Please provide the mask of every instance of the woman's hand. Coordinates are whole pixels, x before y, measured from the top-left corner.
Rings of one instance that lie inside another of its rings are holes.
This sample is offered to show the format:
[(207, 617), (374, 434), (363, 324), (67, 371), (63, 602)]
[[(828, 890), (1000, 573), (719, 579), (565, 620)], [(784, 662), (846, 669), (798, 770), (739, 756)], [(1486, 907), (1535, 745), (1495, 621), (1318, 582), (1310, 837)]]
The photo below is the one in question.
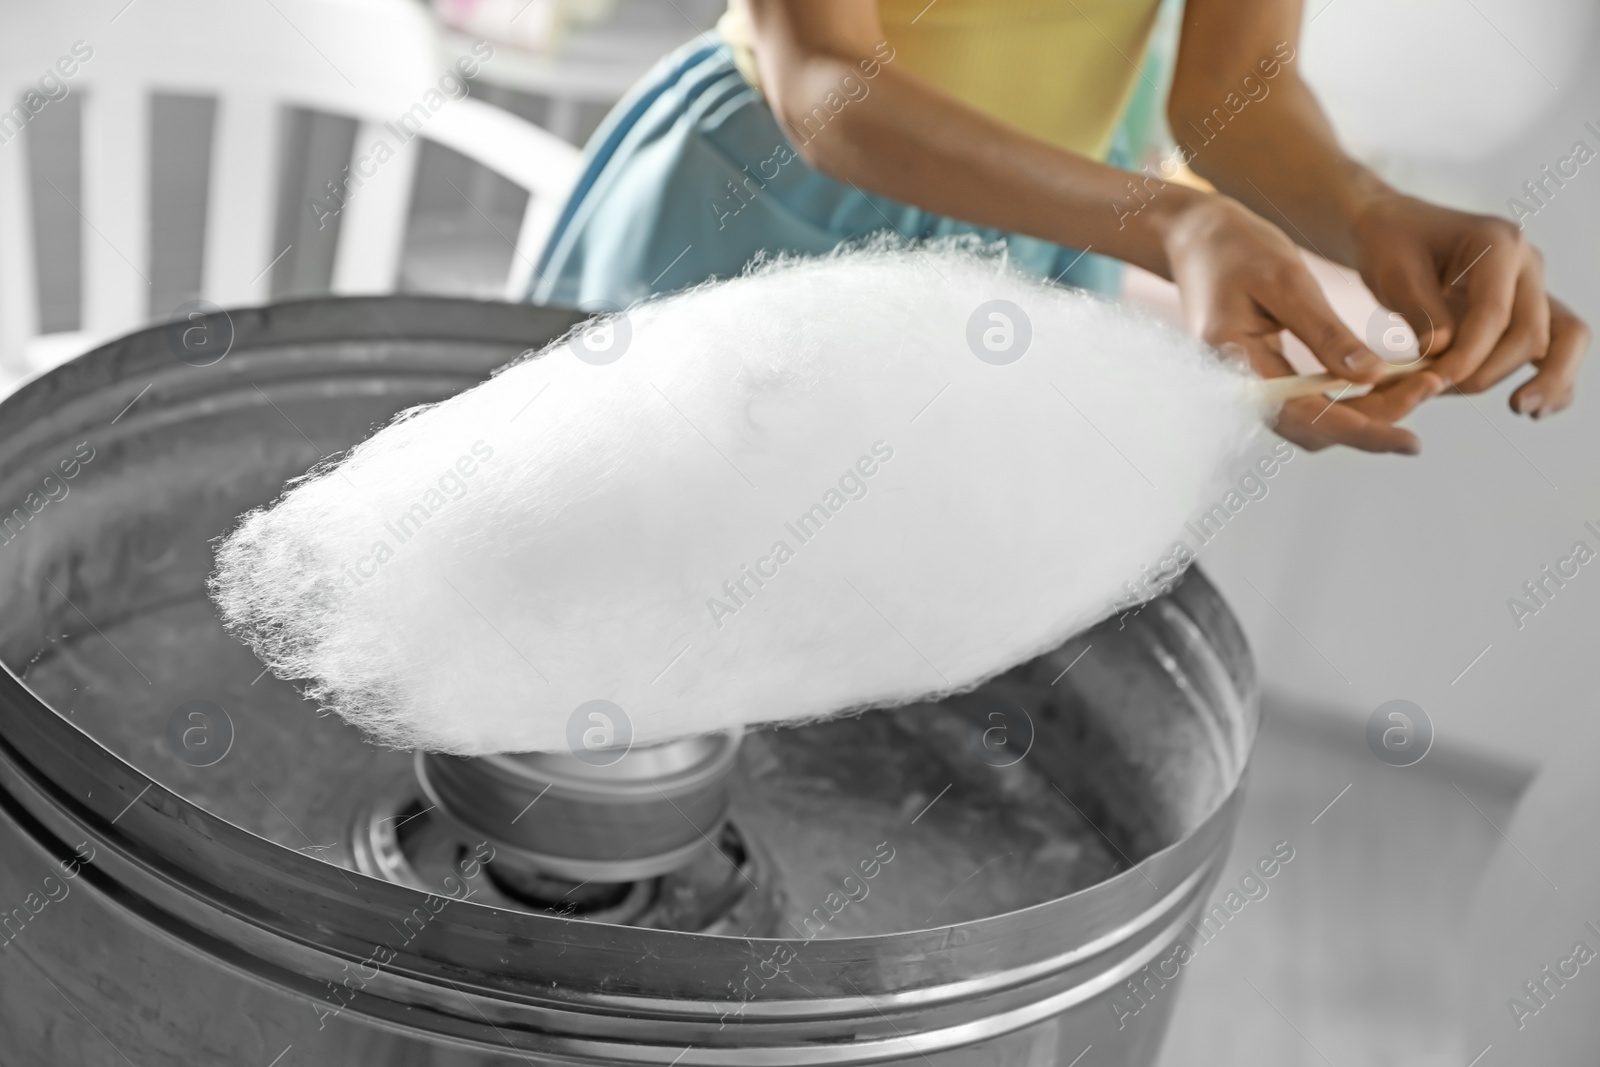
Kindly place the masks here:
[(1352, 212), (1351, 225), (1360, 275), (1381, 303), (1401, 314), (1417, 335), (1424, 353), (1440, 357), (1434, 370), (1467, 394), (1489, 389), (1526, 364), (1535, 363), (1535, 373), (1510, 395), (1511, 409), (1537, 418), (1565, 409), (1571, 402), (1581, 359), (1591, 336), (1586, 325), (1544, 290), (1542, 257), (1516, 226), (1502, 219), (1462, 213), (1384, 189)]
[[(1385, 365), (1335, 314), (1293, 243), (1277, 228), (1237, 202), (1219, 195), (1190, 193), (1165, 227), (1164, 242), (1171, 279), (1177, 283), (1189, 326), (1207, 343), (1242, 355), (1259, 376), (1273, 377), (1295, 373), (1283, 354), (1282, 331), (1286, 329), (1302, 340), (1329, 372), (1355, 382), (1375, 381)], [(1414, 434), (1393, 424), (1447, 386), (1444, 379), (1428, 371), (1387, 381), (1362, 397), (1336, 402), (1321, 398), (1294, 399), (1282, 407), (1275, 429), (1288, 440), (1314, 451), (1336, 442), (1368, 451), (1415, 453), (1421, 448)]]

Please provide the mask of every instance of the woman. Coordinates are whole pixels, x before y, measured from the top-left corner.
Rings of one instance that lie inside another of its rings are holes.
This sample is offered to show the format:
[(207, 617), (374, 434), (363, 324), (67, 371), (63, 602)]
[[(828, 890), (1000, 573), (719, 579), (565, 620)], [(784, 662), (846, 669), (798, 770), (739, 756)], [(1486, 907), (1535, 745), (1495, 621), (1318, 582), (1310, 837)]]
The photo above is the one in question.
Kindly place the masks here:
[[(1333, 405), (1315, 397), (1286, 404), (1276, 428), (1310, 449), (1336, 442), (1371, 451), (1416, 453), (1420, 443), (1396, 423), (1423, 401), (1447, 389), (1481, 393), (1529, 363), (1535, 372), (1510, 395), (1513, 410), (1539, 419), (1569, 405), (1589, 329), (1544, 289), (1541, 258), (1509, 221), (1451, 210), (1401, 194), (1344, 153), (1295, 64), (1301, 0), (1187, 0), (1166, 108), (1180, 147), (1160, 168), (1125, 171), (1128, 101), (1155, 86), (1141, 67), (1161, 0), (734, 0), (714, 39), (703, 37), (668, 57), (609, 116), (587, 149), (587, 167), (540, 266), (533, 299), (604, 307), (736, 273), (757, 253), (823, 254), (840, 243), (890, 229), (911, 240), (966, 232), (1005, 242), (1012, 260), (1040, 276), (1110, 292), (1118, 285), (1117, 259), (1176, 282), (1192, 329), (1209, 343), (1242, 352), (1263, 376), (1288, 374), (1280, 332), (1292, 331), (1333, 374), (1360, 382), (1375, 380), (1383, 364), (1335, 315), (1297, 252), (1295, 242), (1358, 271), (1380, 302), (1404, 316), (1438, 364)], [(1210, 181), (1214, 191), (1170, 181), (1186, 167)]]

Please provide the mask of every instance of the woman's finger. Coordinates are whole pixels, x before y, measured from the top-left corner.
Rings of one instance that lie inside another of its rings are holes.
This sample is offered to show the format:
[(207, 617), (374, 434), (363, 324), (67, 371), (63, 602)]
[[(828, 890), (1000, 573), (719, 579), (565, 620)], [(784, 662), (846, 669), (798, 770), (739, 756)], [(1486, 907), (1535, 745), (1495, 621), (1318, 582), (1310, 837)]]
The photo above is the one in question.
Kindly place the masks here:
[(1470, 377), (1487, 358), (1510, 324), (1515, 303), (1517, 282), (1522, 263), (1522, 243), (1516, 229), (1508, 223), (1490, 230), (1483, 250), (1467, 263), (1455, 278), (1445, 279), (1448, 288), (1463, 288), (1466, 306), (1453, 342), (1442, 352), (1435, 370), (1450, 381), (1458, 383)]
[(1551, 321), (1550, 301), (1545, 291), (1542, 266), (1538, 256), (1530, 252), (1517, 280), (1513, 309), (1509, 325), (1482, 364), (1458, 384), (1463, 393), (1476, 393), (1489, 389), (1525, 363), (1543, 358), (1549, 346)]
[(1340, 377), (1359, 382), (1369, 382), (1377, 379), (1386, 365), (1336, 315), (1310, 272), (1303, 269), (1291, 273), (1286, 283), (1265, 298), (1257, 298), (1276, 321), (1304, 342), (1326, 369)]
[(1510, 395), (1512, 410), (1538, 418), (1564, 410), (1571, 403), (1581, 362), (1591, 340), (1591, 332), (1588, 326), (1557, 300), (1550, 298), (1551, 335), (1546, 357), (1535, 364), (1536, 373)]
[(1225, 357), (1236, 360), (1243, 359), (1258, 376), (1265, 378), (1295, 375), (1295, 371), (1284, 355), (1279, 334), (1239, 334), (1224, 340), (1211, 342)]
[(1449, 386), (1441, 376), (1427, 371), (1402, 376), (1378, 386), (1364, 396), (1343, 402), (1347, 406), (1370, 418), (1386, 423), (1394, 423), (1408, 415), (1423, 402), (1437, 396)]
[(1302, 398), (1285, 403), (1274, 426), (1278, 433), (1293, 442), (1314, 451), (1336, 443), (1369, 452), (1415, 454), (1420, 451), (1420, 441), (1409, 431), (1363, 412), (1346, 402), (1336, 402), (1322, 398)]
[(1381, 291), (1381, 300), (1385, 306), (1401, 315), (1417, 337), (1420, 357), (1427, 357), (1442, 352), (1454, 336), (1455, 320), (1440, 289), (1440, 281), (1431, 258), (1424, 254), (1403, 255), (1398, 252), (1395, 260), (1388, 264), (1383, 275), (1373, 281)]

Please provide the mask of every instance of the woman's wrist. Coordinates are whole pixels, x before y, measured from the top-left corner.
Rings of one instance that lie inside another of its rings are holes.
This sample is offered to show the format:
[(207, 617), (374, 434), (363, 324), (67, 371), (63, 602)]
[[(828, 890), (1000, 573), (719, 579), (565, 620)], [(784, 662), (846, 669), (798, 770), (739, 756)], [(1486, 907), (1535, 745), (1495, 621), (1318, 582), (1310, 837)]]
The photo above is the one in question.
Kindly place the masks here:
[(1363, 214), (1374, 202), (1398, 195), (1396, 190), (1363, 165), (1350, 160), (1348, 164), (1348, 173), (1345, 179), (1339, 183), (1337, 201), (1345, 222), (1353, 228)]
[(1170, 280), (1174, 280), (1175, 265), (1179, 259), (1192, 253), (1196, 245), (1212, 240), (1218, 234), (1218, 227), (1226, 228), (1236, 221), (1232, 216), (1234, 212), (1246, 210), (1234, 200), (1219, 193), (1174, 186), (1172, 191), (1177, 192), (1151, 220), (1151, 226), (1159, 243), (1160, 257), (1159, 268), (1147, 268)]
[(1174, 183), (1166, 183), (1158, 192), (1135, 216), (1126, 220), (1126, 226), (1119, 232), (1126, 235), (1125, 247), (1112, 249), (1109, 254), (1167, 279), (1172, 280), (1172, 258), (1177, 246), (1191, 228), (1189, 224), (1210, 202), (1221, 199), (1215, 194)]
[(1327, 253), (1335, 261), (1358, 271), (1362, 270), (1363, 231), (1369, 228), (1374, 209), (1403, 195), (1361, 164), (1347, 159), (1348, 172), (1336, 185), (1332, 196), (1336, 218)]

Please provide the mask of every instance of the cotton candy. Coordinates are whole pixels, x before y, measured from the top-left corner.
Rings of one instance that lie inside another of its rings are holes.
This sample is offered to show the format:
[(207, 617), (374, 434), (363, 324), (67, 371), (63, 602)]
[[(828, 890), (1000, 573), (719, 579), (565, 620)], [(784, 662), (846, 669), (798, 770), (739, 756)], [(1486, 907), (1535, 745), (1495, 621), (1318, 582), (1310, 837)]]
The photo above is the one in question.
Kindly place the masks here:
[(1248, 375), (1196, 342), (1105, 300), (1022, 276), (996, 255), (950, 247), (863, 249), (818, 259), (777, 262), (594, 322), (456, 397), (404, 413), (338, 461), (310, 472), (271, 506), (250, 512), (219, 545), (212, 591), (226, 624), (275, 672), (382, 743), (466, 755), (649, 743), (746, 724), (790, 723), (965, 690), (1101, 620), (1159, 570), (1168, 579), (1184, 521), (1214, 495), (1266, 414)]

